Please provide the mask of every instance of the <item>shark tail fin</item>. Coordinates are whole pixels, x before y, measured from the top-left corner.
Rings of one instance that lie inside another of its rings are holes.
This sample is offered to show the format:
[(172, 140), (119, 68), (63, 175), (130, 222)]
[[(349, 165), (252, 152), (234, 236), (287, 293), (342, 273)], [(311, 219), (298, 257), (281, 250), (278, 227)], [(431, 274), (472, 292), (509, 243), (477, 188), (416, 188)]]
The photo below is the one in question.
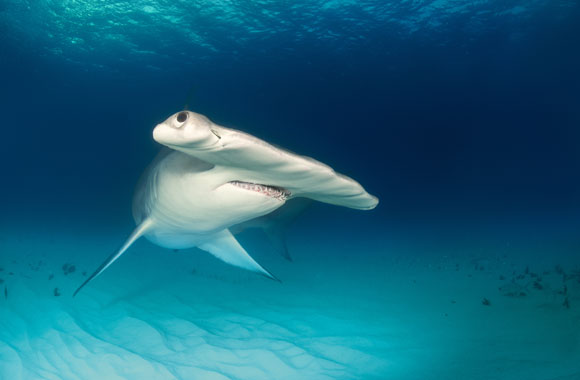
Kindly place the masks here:
[(153, 223), (152, 223), (151, 219), (145, 219), (142, 223), (137, 226), (121, 247), (121, 248), (109, 256), (96, 270), (96, 271), (81, 284), (74, 293), (73, 297), (77, 295), (81, 289), (98, 276), (102, 273), (126, 251), (137, 239), (145, 234), (149, 230)]

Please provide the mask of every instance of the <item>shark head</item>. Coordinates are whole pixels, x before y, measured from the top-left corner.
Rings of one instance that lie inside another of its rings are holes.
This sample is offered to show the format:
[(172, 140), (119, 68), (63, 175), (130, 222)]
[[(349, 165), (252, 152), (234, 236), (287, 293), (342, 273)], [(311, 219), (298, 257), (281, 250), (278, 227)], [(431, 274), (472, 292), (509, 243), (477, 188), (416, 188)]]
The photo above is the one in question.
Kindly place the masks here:
[(203, 149), (213, 147), (221, 138), (214, 132), (213, 128), (215, 124), (205, 116), (191, 111), (181, 111), (171, 116), (163, 122), (157, 125), (153, 131), (153, 136), (154, 140), (161, 144), (174, 149), (187, 148)]

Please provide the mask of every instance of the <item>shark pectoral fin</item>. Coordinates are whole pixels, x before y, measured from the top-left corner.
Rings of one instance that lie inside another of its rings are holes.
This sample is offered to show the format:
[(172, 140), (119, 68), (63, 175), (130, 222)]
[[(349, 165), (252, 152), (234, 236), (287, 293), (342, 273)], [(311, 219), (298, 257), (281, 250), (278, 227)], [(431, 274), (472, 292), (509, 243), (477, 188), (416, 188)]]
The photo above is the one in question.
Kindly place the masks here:
[(269, 278), (279, 282), (282, 282), (264, 268), (253, 259), (238, 242), (228, 229), (226, 229), (212, 236), (212, 238), (204, 243), (199, 245), (198, 248), (207, 251), (219, 259), (229, 264), (259, 273)]
[(276, 252), (289, 261), (293, 261), (288, 250), (286, 242), (286, 238), (284, 228), (278, 225), (272, 225), (264, 228), (264, 232)]
[(103, 272), (125, 252), (136, 240), (143, 235), (149, 230), (153, 223), (150, 219), (146, 219), (139, 225), (138, 225), (125, 242), (120, 249), (108, 257), (87, 280), (84, 281), (78, 289), (74, 292), (73, 297), (86, 285), (98, 276)]
[(251, 228), (262, 230), (276, 252), (289, 261), (293, 261), (287, 247), (286, 238), (286, 229), (295, 222), (296, 219), (311, 205), (313, 201), (307, 198), (291, 198), (283, 206), (270, 213), (241, 223), (229, 228), (234, 235)]
[(307, 198), (294, 198), (287, 201), (284, 206), (281, 207), (273, 212), (260, 218), (264, 219), (263, 228), (265, 234), (276, 251), (288, 261), (292, 261), (292, 258), (288, 250), (286, 240), (286, 231), (289, 226), (293, 224), (298, 217), (312, 204), (312, 200)]

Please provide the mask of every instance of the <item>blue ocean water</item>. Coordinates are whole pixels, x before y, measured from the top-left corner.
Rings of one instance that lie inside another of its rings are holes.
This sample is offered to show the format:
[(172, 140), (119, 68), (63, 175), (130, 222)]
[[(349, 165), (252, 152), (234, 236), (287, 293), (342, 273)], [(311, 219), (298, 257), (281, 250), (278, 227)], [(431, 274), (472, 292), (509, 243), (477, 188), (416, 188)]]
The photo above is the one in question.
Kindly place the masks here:
[[(128, 1), (0, 0), (1, 213), (0, 224), (0, 379), (580, 379), (580, 149), (580, 4), (576, 1), (424, 1)], [(121, 259), (74, 298), (71, 294), (132, 231), (131, 200), (139, 176), (161, 148), (152, 138), (153, 127), (186, 106), (220, 125), (239, 129), (297, 153), (312, 157), (355, 179), (381, 200), (376, 210), (362, 211), (315, 203), (286, 228), (287, 244), (293, 262), (283, 259), (260, 230), (246, 230), (236, 236), (249, 253), (283, 281), (278, 283), (223, 263), (197, 248), (173, 252), (140, 239)]]

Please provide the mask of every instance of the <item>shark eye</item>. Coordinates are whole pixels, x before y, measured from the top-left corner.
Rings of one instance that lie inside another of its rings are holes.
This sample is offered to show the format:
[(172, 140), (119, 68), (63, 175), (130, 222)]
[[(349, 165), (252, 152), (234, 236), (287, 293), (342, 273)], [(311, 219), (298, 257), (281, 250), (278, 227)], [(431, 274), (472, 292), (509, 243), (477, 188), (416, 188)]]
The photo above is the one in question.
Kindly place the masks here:
[(185, 122), (187, 120), (188, 116), (187, 112), (180, 112), (177, 116), (177, 121), (181, 123)]

